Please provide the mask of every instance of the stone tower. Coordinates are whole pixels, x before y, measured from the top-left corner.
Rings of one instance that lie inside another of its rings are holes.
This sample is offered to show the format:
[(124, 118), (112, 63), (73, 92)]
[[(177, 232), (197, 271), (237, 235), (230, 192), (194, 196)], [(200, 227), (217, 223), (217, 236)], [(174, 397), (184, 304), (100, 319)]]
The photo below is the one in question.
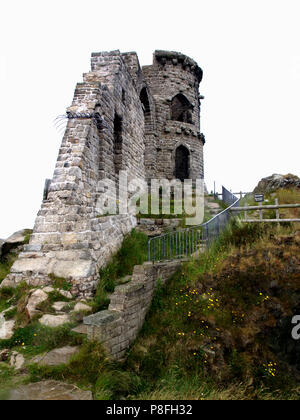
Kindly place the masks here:
[(51, 284), (52, 275), (68, 279), (73, 285), (73, 293), (87, 297), (91, 295), (99, 279), (98, 269), (106, 264), (112, 255), (120, 246), (124, 236), (136, 226), (136, 218), (128, 214), (100, 217), (96, 205), (102, 192), (98, 189), (99, 181), (107, 179), (113, 184), (118, 178), (119, 170), (125, 170), (130, 178), (141, 178), (148, 181), (153, 178), (181, 179), (190, 178), (203, 178), (203, 151), (204, 137), (200, 131), (200, 100), (199, 87), (203, 72), (193, 60), (180, 53), (163, 51), (155, 51), (153, 65), (141, 68), (136, 53), (111, 52), (92, 53), (91, 71), (83, 75), (83, 82), (77, 84), (72, 104), (67, 110), (68, 122), (59, 152), (54, 174), (37, 217), (30, 242), (13, 265), (10, 275), (3, 281), (0, 287), (14, 286), (24, 281), (35, 286)]
[(180, 53), (163, 51), (155, 51), (153, 65), (143, 67), (143, 73), (155, 104), (156, 135), (155, 140), (155, 149), (146, 143), (146, 174), (148, 178), (165, 178), (170, 179), (177, 178), (182, 180), (188, 178), (195, 179), (204, 177), (203, 168), (203, 151), (204, 137), (200, 132), (200, 104), (199, 85), (202, 79), (202, 71), (193, 60)]

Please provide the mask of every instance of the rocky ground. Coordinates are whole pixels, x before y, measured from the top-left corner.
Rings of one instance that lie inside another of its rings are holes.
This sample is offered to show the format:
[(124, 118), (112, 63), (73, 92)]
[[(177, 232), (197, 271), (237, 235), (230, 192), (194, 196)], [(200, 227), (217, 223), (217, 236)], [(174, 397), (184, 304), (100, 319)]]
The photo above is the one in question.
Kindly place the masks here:
[(295, 188), (300, 188), (300, 179), (298, 176), (291, 174), (283, 175), (277, 174), (273, 174), (273, 175), (262, 179), (258, 184), (254, 190), (254, 193), (268, 193), (280, 190), (280, 189)]

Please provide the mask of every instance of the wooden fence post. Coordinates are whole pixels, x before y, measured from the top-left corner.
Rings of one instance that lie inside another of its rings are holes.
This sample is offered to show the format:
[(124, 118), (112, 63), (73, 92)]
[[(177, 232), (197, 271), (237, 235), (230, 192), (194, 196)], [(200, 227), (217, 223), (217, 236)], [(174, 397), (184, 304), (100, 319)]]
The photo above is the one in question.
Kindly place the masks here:
[[(276, 219), (280, 220), (278, 219), (280, 219), (279, 213), (279, 209), (276, 209)], [(275, 205), (277, 205), (278, 207), (279, 203), (278, 198), (276, 198), (275, 201)]]
[[(244, 215), (246, 222), (247, 220), (247, 209), (245, 209)], [(245, 207), (248, 207), (248, 205), (246, 202)]]
[(260, 220), (263, 220), (263, 217), (262, 204), (263, 203), (259, 202), (259, 208), (260, 208), (259, 212), (259, 216)]

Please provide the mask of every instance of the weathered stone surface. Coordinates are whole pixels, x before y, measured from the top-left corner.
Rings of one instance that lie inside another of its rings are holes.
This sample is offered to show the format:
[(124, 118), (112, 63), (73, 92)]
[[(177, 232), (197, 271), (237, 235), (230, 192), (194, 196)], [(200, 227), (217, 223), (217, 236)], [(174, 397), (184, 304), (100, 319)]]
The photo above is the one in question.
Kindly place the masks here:
[[(203, 178), (203, 150), (204, 138), (200, 131), (200, 104), (199, 85), (202, 79), (202, 70), (192, 59), (178, 52), (155, 51), (152, 65), (141, 68), (136, 54), (114, 51), (92, 54), (91, 71), (83, 75), (83, 82), (76, 86), (72, 104), (66, 112), (73, 113), (74, 118), (68, 120), (52, 180), (35, 222), (34, 230), (29, 243), (13, 266), (10, 274), (2, 285), (16, 287), (22, 280), (33, 286), (46, 286), (50, 284), (49, 273), (64, 278), (72, 283), (72, 294), (82, 297), (91, 297), (97, 285), (99, 268), (107, 263), (111, 257), (119, 248), (125, 235), (136, 226), (136, 218), (129, 214), (100, 217), (105, 213), (100, 203), (105, 187), (99, 184), (105, 179), (109, 179), (112, 185), (117, 180), (121, 169), (126, 169), (129, 180), (136, 179), (147, 180), (154, 178), (181, 179), (182, 174), (191, 179)], [(87, 118), (77, 117), (84, 112)], [(172, 229), (171, 222), (164, 223)]]
[(91, 391), (84, 391), (73, 385), (68, 384), (61, 382), (49, 380), (50, 381), (44, 381), (21, 386), (14, 390), (10, 392), (9, 400), (75, 400), (93, 400)]
[(54, 310), (59, 312), (63, 310), (68, 304), (67, 302), (55, 302), (52, 306)]
[(174, 230), (176, 230), (180, 225), (182, 221), (182, 219), (175, 218), (173, 219), (156, 219), (146, 218), (142, 218), (138, 220), (137, 228), (136, 229), (146, 234), (147, 236), (152, 237), (158, 236), (164, 233), (164, 232), (168, 232)]
[(58, 261), (53, 268), (52, 271), (55, 276), (66, 278), (84, 278), (89, 277), (92, 273), (92, 261), (80, 260), (76, 260), (78, 261)]
[(27, 229), (23, 229), (15, 233), (5, 240), (0, 240), (0, 256), (3, 256), (10, 252), (12, 249), (24, 244), (25, 239), (28, 233), (32, 232), (31, 230)]
[(50, 286), (46, 286), (45, 288), (44, 286), (42, 290), (46, 293), (48, 294), (49, 293), (53, 292), (55, 289), (54, 288)]
[(164, 282), (176, 272), (180, 267), (183, 262), (176, 260), (166, 262), (154, 263), (146, 263), (143, 265), (135, 266), (131, 282), (123, 285), (117, 286), (113, 294), (111, 295), (109, 309), (97, 313), (84, 318), (83, 321), (87, 328), (88, 339), (92, 340), (98, 340), (110, 355), (113, 359), (121, 360), (124, 356), (126, 351), (134, 340), (143, 324), (146, 314), (150, 306), (157, 282), (158, 277)]
[(79, 302), (75, 305), (74, 310), (76, 312), (81, 312), (79, 311), (86, 312), (91, 312), (92, 310), (93, 309), (89, 306), (81, 302)]
[(45, 275), (51, 274), (51, 270), (50, 259), (46, 257), (40, 257), (38, 258), (19, 258), (13, 265), (11, 269), (11, 273), (36, 272)]
[(46, 314), (41, 317), (39, 321), (41, 324), (50, 327), (57, 327), (67, 323), (70, 322), (70, 317), (67, 315), (50, 315)]
[(14, 351), (11, 356), (10, 361), (10, 365), (17, 370), (19, 370), (23, 368), (25, 363), (25, 360), (23, 355), (19, 353)]
[(48, 299), (48, 294), (44, 291), (40, 289), (38, 289), (30, 293), (27, 305), (26, 304), (25, 310), (29, 317), (30, 318), (31, 318), (36, 314), (40, 313), (40, 311), (36, 309), (39, 304), (40, 306), (40, 304)]
[(48, 365), (49, 366), (57, 366), (61, 364), (66, 364), (70, 362), (71, 357), (75, 355), (79, 351), (79, 347), (75, 347), (67, 346), (66, 347), (55, 349), (43, 355), (39, 355), (32, 359), (32, 362), (44, 366)]
[(0, 339), (9, 339), (13, 336), (14, 332), (15, 322), (14, 320), (10, 320), (6, 321), (4, 315), (4, 313), (0, 313)]
[(97, 313), (84, 318), (84, 324), (87, 325), (94, 325), (96, 326), (101, 325), (105, 325), (120, 318), (120, 314), (116, 311), (107, 310), (103, 310), (103, 311)]
[(262, 179), (254, 190), (253, 192), (256, 193), (266, 193), (270, 192), (275, 191), (282, 188), (300, 188), (300, 179), (298, 176), (291, 174), (283, 175), (277, 174), (273, 174), (273, 175)]
[(77, 333), (80, 334), (87, 334), (87, 325), (84, 325), (83, 323), (81, 324), (80, 324), (76, 327), (72, 329), (72, 331)]
[(3, 362), (8, 360), (9, 356), (9, 349), (3, 349), (5, 350), (0, 350), (0, 362)]
[(72, 293), (70, 292), (65, 290), (59, 289), (58, 292), (63, 296), (68, 299), (72, 299), (73, 297)]

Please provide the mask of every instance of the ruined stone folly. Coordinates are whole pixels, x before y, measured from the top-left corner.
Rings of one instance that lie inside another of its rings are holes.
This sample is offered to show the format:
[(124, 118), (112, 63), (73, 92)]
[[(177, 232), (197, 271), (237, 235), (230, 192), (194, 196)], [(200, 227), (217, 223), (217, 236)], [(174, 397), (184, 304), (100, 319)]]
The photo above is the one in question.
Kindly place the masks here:
[(98, 271), (120, 246), (125, 234), (129, 233), (136, 224), (136, 217), (127, 214), (99, 217), (96, 206), (100, 192), (97, 186), (101, 178), (117, 182), (120, 170), (127, 171), (128, 178), (142, 178), (148, 181), (153, 178), (180, 179), (203, 179), (203, 152), (204, 138), (200, 128), (200, 100), (199, 85), (202, 79), (202, 71), (195, 61), (181, 53), (164, 51), (155, 51), (152, 65), (140, 67), (136, 52), (124, 53), (114, 51), (91, 54), (91, 71), (83, 75), (83, 82), (77, 84), (72, 104), (67, 110), (67, 125), (59, 152), (54, 174), (37, 216), (31, 240), (12, 267), (11, 273), (2, 283), (1, 287), (14, 286), (24, 281), (34, 286), (51, 284), (51, 275), (65, 278), (72, 282), (74, 293), (87, 297), (93, 292), (99, 277)]

